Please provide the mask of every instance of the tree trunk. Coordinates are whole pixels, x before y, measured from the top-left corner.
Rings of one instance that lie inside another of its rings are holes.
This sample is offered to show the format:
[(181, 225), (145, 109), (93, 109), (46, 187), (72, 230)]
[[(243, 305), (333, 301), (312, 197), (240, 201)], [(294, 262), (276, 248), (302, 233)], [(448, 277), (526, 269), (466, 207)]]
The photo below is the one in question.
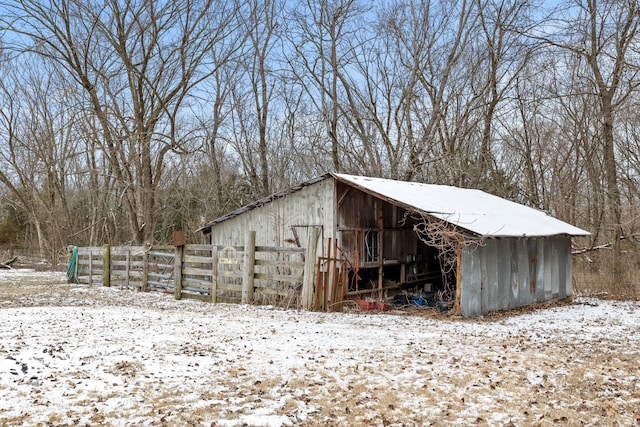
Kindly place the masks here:
[(611, 97), (607, 95), (602, 97), (603, 131), (603, 160), (605, 171), (606, 186), (607, 186), (606, 198), (609, 214), (609, 221), (613, 244), (612, 283), (617, 283), (622, 275), (622, 266), (621, 237), (623, 236), (621, 216), (621, 198), (618, 180), (617, 166), (615, 156), (614, 125), (614, 118), (611, 103)]

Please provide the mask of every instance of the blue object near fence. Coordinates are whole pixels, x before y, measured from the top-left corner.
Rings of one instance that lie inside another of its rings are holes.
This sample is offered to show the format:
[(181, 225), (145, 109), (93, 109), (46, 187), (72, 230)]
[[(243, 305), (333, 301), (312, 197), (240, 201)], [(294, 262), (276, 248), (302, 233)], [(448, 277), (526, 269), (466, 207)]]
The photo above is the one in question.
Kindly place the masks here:
[(77, 246), (73, 246), (72, 254), (67, 270), (67, 279), (69, 283), (78, 283), (78, 265), (77, 261), (78, 255), (78, 250)]

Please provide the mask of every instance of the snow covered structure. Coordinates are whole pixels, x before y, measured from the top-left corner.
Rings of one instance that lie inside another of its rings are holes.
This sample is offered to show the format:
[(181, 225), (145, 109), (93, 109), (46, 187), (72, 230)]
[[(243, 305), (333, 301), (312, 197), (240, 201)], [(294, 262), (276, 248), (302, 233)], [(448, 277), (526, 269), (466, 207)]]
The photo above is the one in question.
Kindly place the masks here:
[(294, 245), (304, 247), (317, 234), (317, 275), (324, 274), (331, 258), (339, 261), (329, 289), (322, 289), (322, 281), (316, 280), (315, 293), (329, 293), (329, 300), (336, 302), (373, 297), (380, 299), (407, 293), (424, 295), (426, 301), (438, 301), (442, 307), (451, 307), (465, 316), (476, 316), (492, 311), (510, 309), (572, 295), (571, 237), (589, 235), (586, 231), (554, 218), (545, 213), (478, 190), (331, 173), (321, 176), (255, 202), (208, 223), (200, 229), (211, 243), (222, 245), (242, 245), (247, 230), (255, 230), (257, 245), (274, 246)]

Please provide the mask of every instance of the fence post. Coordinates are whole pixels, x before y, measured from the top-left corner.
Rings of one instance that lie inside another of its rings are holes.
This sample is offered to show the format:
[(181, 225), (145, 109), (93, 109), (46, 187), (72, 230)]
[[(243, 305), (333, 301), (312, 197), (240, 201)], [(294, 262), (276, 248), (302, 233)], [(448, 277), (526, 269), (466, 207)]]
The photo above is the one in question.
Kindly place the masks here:
[(127, 247), (125, 255), (125, 289), (129, 289), (130, 283), (130, 258), (131, 248)]
[(103, 286), (108, 287), (111, 285), (110, 280), (110, 258), (111, 260), (110, 253), (110, 245), (106, 243), (103, 247)]
[(89, 248), (88, 257), (88, 270), (89, 278), (88, 282), (89, 286), (93, 286), (93, 261), (92, 252), (91, 248)]
[(245, 238), (244, 255), (244, 262), (242, 286), (241, 304), (245, 304), (252, 303), (254, 295), (254, 283), (255, 261), (255, 249), (256, 231), (248, 231)]
[(305, 261), (303, 275), (302, 295), (301, 296), (303, 309), (312, 310), (314, 298), (314, 277), (317, 248), (317, 243), (319, 235), (318, 227), (311, 227), (309, 232), (305, 257)]
[(182, 297), (182, 275), (183, 259), (184, 245), (175, 245), (174, 272), (174, 298), (179, 301)]
[(150, 251), (152, 248), (149, 244), (149, 247), (148, 245), (143, 253), (143, 274), (142, 278), (141, 289), (139, 289), (143, 292), (146, 292), (148, 288), (148, 279), (149, 265)]
[(215, 304), (217, 303), (217, 286), (218, 264), (218, 249), (217, 245), (212, 245), (212, 269), (211, 274), (212, 274), (211, 278), (212, 280), (210, 294), (212, 303)]
[(186, 243), (186, 238), (183, 230), (177, 230), (172, 233), (173, 244), (175, 248), (174, 269), (174, 298), (179, 301), (182, 297), (182, 283), (184, 251)]

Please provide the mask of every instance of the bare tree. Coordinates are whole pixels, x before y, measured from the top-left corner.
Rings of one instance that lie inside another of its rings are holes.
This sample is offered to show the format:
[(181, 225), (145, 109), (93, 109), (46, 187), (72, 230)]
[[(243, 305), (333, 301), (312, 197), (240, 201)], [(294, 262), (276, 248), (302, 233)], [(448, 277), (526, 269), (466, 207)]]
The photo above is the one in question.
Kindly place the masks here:
[[(634, 60), (637, 56), (634, 50), (637, 43), (640, 20), (640, 7), (636, 1), (602, 2), (595, 0), (582, 0), (564, 4), (556, 20), (547, 23), (546, 29), (553, 29), (552, 33), (541, 31), (533, 36), (558, 49), (572, 59), (575, 67), (583, 81), (588, 85), (585, 92), (577, 96), (592, 97), (597, 107), (597, 114), (600, 121), (593, 139), (600, 147), (592, 152), (598, 156), (590, 161), (601, 161), (603, 174), (605, 179), (605, 198), (610, 227), (609, 234), (615, 242), (619, 242), (623, 232), (621, 215), (622, 210), (615, 137), (616, 120), (620, 110), (638, 87), (640, 81), (637, 77), (640, 70), (640, 63)], [(614, 257), (613, 272), (614, 282), (621, 272), (621, 257), (619, 244), (615, 243), (616, 253)]]
[(224, 37), (229, 30), (229, 23), (237, 9), (232, 2), (208, 0), (185, 0), (173, 2), (142, 2), (111, 0), (99, 3), (70, 0), (44, 4), (38, 1), (21, 1), (5, 1), (0, 4), (6, 12), (0, 25), (15, 34), (9, 47), (15, 51), (38, 54), (62, 67), (80, 86), (86, 94), (86, 102), (100, 124), (100, 146), (109, 163), (121, 193), (122, 207), (128, 215), (131, 240), (137, 242), (153, 240), (155, 213), (155, 194), (162, 177), (165, 160), (170, 153), (184, 150), (177, 120), (182, 106), (194, 87), (211, 74), (210, 51), (217, 37)]
[(70, 179), (82, 166), (78, 159), (78, 151), (82, 151), (82, 144), (75, 140), (78, 119), (75, 113), (64, 100), (59, 100), (58, 95), (66, 90), (66, 82), (50, 67), (40, 61), (15, 63), (12, 70), (4, 75), (0, 85), (0, 96), (2, 107), (0, 113), (0, 180), (9, 191), (14, 202), (29, 218), (29, 223), (34, 227), (39, 248), (56, 252), (65, 245), (66, 239), (76, 222), (77, 216), (73, 215), (72, 196), (73, 184)]
[(470, 139), (478, 119), (474, 112), (477, 102), (473, 93), (468, 90), (474, 70), (472, 62), (471, 49), (478, 22), (477, 4), (473, 2), (421, 2), (407, 1), (396, 3), (390, 13), (391, 17), (388, 21), (389, 31), (394, 40), (398, 60), (402, 67), (401, 76), (405, 76), (402, 93), (405, 112), (408, 149), (407, 165), (404, 178), (409, 180), (419, 178), (459, 185), (466, 167)]
[(262, 193), (267, 194), (271, 191), (269, 171), (267, 129), (268, 124), (274, 84), (269, 75), (269, 58), (274, 47), (274, 35), (277, 25), (279, 3), (275, 0), (258, 1), (254, 0), (251, 4), (251, 8), (247, 24), (250, 43), (250, 56), (254, 60), (247, 64), (253, 93), (253, 105), (255, 109), (258, 132), (258, 153), (261, 176), (260, 182)]
[(476, 51), (480, 58), (480, 66), (474, 74), (473, 84), (482, 100), (482, 134), (476, 162), (476, 170), (471, 179), (471, 185), (497, 193), (501, 193), (499, 167), (492, 152), (492, 143), (495, 137), (494, 128), (499, 105), (513, 89), (514, 82), (519, 78), (531, 55), (532, 47), (527, 45), (525, 39), (520, 32), (522, 27), (530, 25), (527, 21), (529, 3), (521, 0), (478, 0), (478, 15), (482, 38)]
[[(347, 121), (356, 132), (362, 135), (365, 130), (352, 94), (352, 83), (349, 79), (349, 70), (355, 55), (352, 48), (366, 30), (361, 24), (365, 21), (364, 16), (365, 9), (356, 0), (324, 0), (319, 2), (309, 1), (300, 4), (293, 12), (294, 22), (289, 28), (289, 41), (294, 49), (288, 59), (293, 74), (306, 93), (330, 143), (329, 149), (333, 170), (340, 172), (344, 169), (341, 157), (350, 154), (344, 151), (345, 141), (341, 141), (346, 135), (340, 132), (340, 122)], [(363, 145), (367, 150), (366, 136)]]
[(270, 126), (272, 122), (273, 110), (277, 102), (274, 95), (278, 80), (278, 73), (275, 65), (277, 42), (277, 30), (283, 4), (277, 0), (261, 1), (253, 0), (247, 3), (242, 23), (242, 31), (247, 35), (242, 57), (237, 59), (237, 65), (241, 76), (231, 88), (232, 103), (230, 136), (232, 143), (257, 197), (270, 193), (272, 189), (271, 164), (276, 158), (270, 135)]

